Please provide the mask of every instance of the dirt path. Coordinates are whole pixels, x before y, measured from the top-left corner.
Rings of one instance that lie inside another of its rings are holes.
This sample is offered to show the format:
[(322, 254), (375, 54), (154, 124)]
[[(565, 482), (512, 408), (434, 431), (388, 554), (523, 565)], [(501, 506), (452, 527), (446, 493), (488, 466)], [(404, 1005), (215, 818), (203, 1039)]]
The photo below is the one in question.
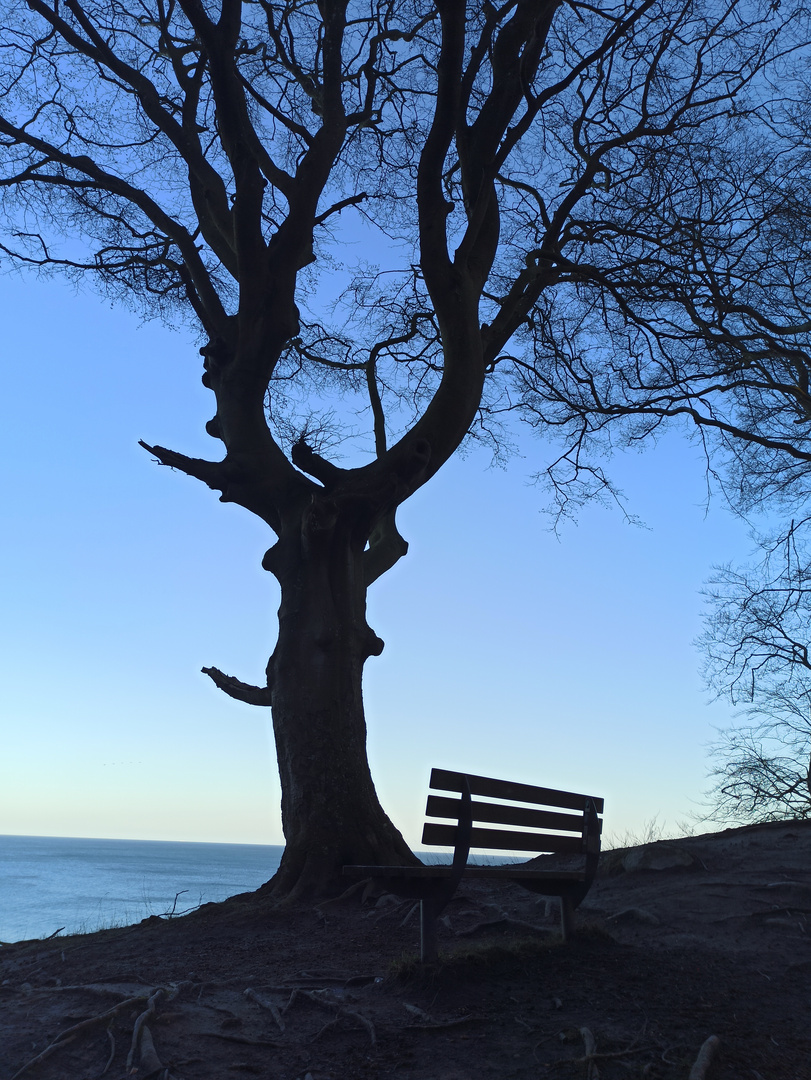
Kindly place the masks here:
[(391, 897), (335, 903), (278, 913), (270, 910), (261, 890), (168, 922), (155, 918), (123, 930), (5, 946), (0, 949), (0, 1080), (87, 1080), (170, 1076), (180, 1080), (257, 1076), (273, 1080), (476, 1080), (484, 1078), (609, 1080), (632, 1077), (686, 1080), (707, 1038), (719, 1039), (706, 1080), (811, 1080), (811, 938), (811, 822), (742, 829), (606, 854), (599, 879), (579, 913), (580, 935), (566, 947), (557, 940), (557, 914), (543, 900), (515, 888), (466, 887), (450, 906), (440, 934), (441, 965), (426, 972), (416, 966), (417, 916)]

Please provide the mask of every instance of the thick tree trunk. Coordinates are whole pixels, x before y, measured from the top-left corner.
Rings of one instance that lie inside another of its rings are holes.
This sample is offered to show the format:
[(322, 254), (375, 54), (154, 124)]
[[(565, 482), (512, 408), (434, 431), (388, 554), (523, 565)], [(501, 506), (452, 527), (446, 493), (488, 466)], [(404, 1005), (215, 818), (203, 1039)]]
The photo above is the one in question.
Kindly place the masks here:
[(268, 666), (268, 681), (282, 792), (282, 820), (286, 846), (280, 869), (271, 883), (272, 895), (294, 898), (327, 892), (341, 886), (340, 866), (351, 863), (405, 864), (416, 859), (379, 804), (368, 766), (362, 691), (362, 670), (367, 657), (379, 654), (383, 646), (366, 622), (366, 585), (362, 563), (367, 534), (366, 515), (355, 506), (338, 508), (331, 499), (318, 495), (283, 528), (279, 542), (266, 555), (263, 565), (277, 576), (282, 589), (278, 642)]

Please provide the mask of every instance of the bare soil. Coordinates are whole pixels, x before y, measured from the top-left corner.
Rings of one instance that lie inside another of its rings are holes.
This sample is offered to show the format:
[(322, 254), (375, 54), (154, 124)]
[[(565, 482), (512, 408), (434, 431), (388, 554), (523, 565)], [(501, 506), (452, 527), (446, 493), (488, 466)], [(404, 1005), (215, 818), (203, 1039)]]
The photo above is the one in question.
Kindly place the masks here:
[[(811, 938), (811, 821), (743, 828), (604, 854), (599, 878), (578, 913), (578, 935), (564, 946), (558, 937), (556, 905), (510, 885), (465, 884), (440, 927), (440, 963), (425, 970), (417, 964), (418, 919), (409, 902), (358, 892), (337, 902), (274, 910), (262, 889), (169, 921), (154, 917), (136, 926), (86, 935), (12, 944), (0, 947), (0, 1080), (83, 1080), (160, 1077), (182, 1080), (217, 1080), (244, 1075), (277, 1080), (472, 1080), (479, 1078), (585, 1080), (643, 1077), (664, 1080), (811, 1080)], [(709, 1068), (695, 1065), (702, 1047), (713, 1036)]]

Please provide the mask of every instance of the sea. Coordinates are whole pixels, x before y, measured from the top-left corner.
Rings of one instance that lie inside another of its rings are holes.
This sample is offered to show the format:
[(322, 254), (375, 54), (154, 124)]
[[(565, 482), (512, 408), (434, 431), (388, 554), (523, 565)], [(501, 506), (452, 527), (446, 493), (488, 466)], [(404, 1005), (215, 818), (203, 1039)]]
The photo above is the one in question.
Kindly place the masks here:
[[(218, 902), (237, 894), (255, 890), (273, 876), (280, 862), (284, 846), (136, 840), (98, 839), (0, 835), (0, 944), (80, 933), (91, 933), (101, 929), (131, 925), (151, 916), (181, 915), (207, 902)], [(447, 862), (450, 853), (417, 851), (424, 862)], [(471, 862), (521, 862), (524, 858), (471, 856)]]
[(153, 915), (176, 914), (258, 888), (274, 874), (283, 853), (282, 846), (160, 841), (68, 838), (0, 835), (0, 943), (95, 931), (104, 928), (129, 925)]

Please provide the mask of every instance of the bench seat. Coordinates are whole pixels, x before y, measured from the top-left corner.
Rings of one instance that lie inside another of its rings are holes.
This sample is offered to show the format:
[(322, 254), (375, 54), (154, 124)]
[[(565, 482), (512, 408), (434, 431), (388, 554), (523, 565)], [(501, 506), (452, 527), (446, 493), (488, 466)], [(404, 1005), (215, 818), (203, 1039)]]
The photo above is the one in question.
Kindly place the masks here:
[[(488, 865), (467, 864), (462, 874), (462, 878), (481, 878), (508, 879), (527, 885), (532, 882), (552, 885), (556, 882), (586, 881), (585, 871), (575, 871), (539, 870), (512, 864)], [(367, 865), (347, 866), (343, 868), (344, 875), (360, 879), (366, 878), (403, 880), (410, 879), (449, 877), (455, 873), (453, 866), (449, 864), (429, 864), (420, 866), (395, 866)]]

